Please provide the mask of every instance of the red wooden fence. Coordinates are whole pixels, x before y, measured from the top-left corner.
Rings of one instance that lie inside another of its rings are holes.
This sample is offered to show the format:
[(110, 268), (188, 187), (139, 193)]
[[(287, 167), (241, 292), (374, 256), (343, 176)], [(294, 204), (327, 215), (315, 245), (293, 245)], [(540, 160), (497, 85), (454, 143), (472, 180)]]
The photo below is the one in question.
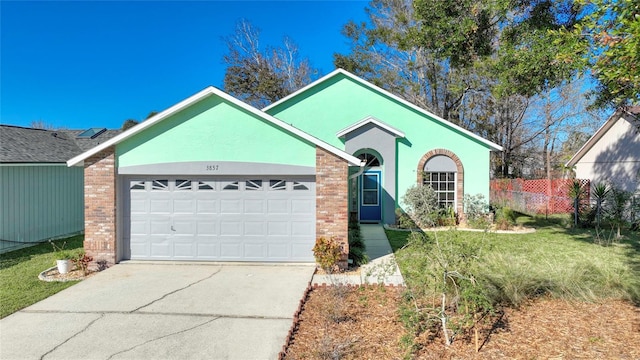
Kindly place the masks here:
[[(490, 181), (490, 199), (492, 203), (500, 204), (504, 206), (508, 206), (517, 211), (528, 214), (552, 214), (569, 213), (573, 212), (573, 199), (568, 195), (573, 179), (536, 179), (532, 180), (518, 179), (496, 179)], [(584, 191), (582, 202), (589, 203), (589, 180), (579, 179), (583, 187)]]

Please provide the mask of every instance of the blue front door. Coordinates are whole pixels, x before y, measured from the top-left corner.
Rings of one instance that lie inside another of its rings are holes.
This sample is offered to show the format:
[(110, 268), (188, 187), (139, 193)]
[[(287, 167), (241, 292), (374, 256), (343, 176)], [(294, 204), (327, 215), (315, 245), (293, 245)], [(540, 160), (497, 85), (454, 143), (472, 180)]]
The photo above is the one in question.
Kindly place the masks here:
[(360, 202), (359, 206), (360, 210), (360, 221), (364, 221), (377, 222), (381, 221), (381, 186), (380, 182), (381, 178), (381, 171), (367, 171), (360, 176), (360, 195), (359, 193)]

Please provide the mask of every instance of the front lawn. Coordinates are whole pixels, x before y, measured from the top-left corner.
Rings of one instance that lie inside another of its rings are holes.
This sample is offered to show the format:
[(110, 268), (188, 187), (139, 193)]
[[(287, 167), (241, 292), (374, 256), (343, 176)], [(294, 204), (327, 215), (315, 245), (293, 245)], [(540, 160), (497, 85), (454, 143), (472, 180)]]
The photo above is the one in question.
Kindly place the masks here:
[[(416, 285), (416, 281), (424, 282), (425, 270), (430, 269), (425, 259), (430, 259), (445, 263), (449, 271), (456, 271), (473, 276), (485, 286), (500, 303), (518, 306), (523, 300), (542, 295), (549, 295), (560, 298), (592, 301), (607, 298), (619, 298), (640, 304), (640, 233), (627, 231), (621, 240), (606, 246), (598, 244), (594, 229), (573, 229), (559, 226), (557, 219), (532, 218), (521, 216), (519, 222), (538, 229), (535, 233), (521, 234), (504, 234), (458, 231), (427, 232), (423, 235), (424, 247), (417, 242), (408, 245), (411, 233), (398, 231), (386, 231), (401, 270), (410, 287)], [(448, 258), (449, 249), (466, 258), (460, 259)]]
[(516, 309), (542, 299), (583, 302), (626, 301), (638, 306), (640, 302), (640, 233), (627, 231), (620, 240), (614, 240), (612, 231), (598, 237), (593, 229), (571, 229), (562, 218), (536, 218), (522, 216), (517, 220), (526, 226), (536, 228), (536, 233), (510, 234), (498, 234), (494, 232), (441, 231), (437, 232), (416, 232), (386, 231), (407, 286), (406, 301), (401, 311), (401, 317), (410, 333), (425, 347), (424, 339), (442, 334), (443, 313), (448, 325), (447, 333), (453, 337), (467, 335), (479, 321), (488, 321), (508, 309)]
[[(0, 255), (0, 318), (3, 318), (17, 311), (35, 303), (77, 283), (77, 281), (65, 282), (45, 282), (38, 279), (39, 273), (55, 265), (55, 256), (52, 246), (48, 243), (43, 243), (35, 246), (18, 250)], [(65, 249), (71, 250), (76, 254), (81, 252), (83, 244), (83, 235), (60, 240), (54, 242), (59, 246), (66, 242)]]

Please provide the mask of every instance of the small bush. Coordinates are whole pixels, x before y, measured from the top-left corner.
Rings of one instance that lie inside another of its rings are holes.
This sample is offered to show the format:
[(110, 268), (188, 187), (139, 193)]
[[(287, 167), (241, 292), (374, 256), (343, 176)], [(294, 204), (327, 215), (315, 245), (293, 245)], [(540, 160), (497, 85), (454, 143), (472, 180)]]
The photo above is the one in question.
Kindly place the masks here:
[(367, 263), (369, 259), (366, 253), (366, 246), (362, 237), (359, 224), (356, 221), (355, 224), (350, 223), (349, 226), (348, 236), (349, 248), (349, 258), (353, 260), (353, 265), (359, 266)]
[(514, 211), (510, 208), (505, 206), (496, 210), (495, 219), (495, 225), (498, 230), (509, 230), (515, 225), (516, 221), (516, 215)]
[(484, 195), (480, 194), (475, 195), (465, 194), (464, 197), (464, 205), (465, 209), (466, 219), (470, 227), (474, 228), (483, 229), (490, 227), (489, 208), (489, 204), (485, 199)]
[(333, 238), (328, 239), (323, 237), (317, 239), (315, 245), (313, 249), (314, 256), (316, 261), (324, 270), (328, 272), (332, 272), (336, 268), (341, 257), (342, 251), (340, 244)]
[(77, 268), (81, 269), (84, 275), (88, 275), (88, 270), (89, 264), (93, 261), (93, 257), (86, 255), (84, 251), (82, 251), (76, 256), (72, 259), (71, 259)]
[(405, 212), (401, 209), (397, 207), (395, 211), (396, 215), (396, 222), (398, 227), (402, 229), (413, 229), (418, 228), (418, 226), (412, 218)]
[(431, 186), (422, 186), (414, 185), (408, 189), (402, 199), (406, 206), (407, 214), (418, 224), (425, 227), (432, 227), (437, 224), (439, 207), (437, 195)]
[(440, 208), (437, 213), (437, 226), (444, 226), (449, 227), (457, 225), (457, 217), (455, 212), (452, 207), (448, 207), (444, 208)]

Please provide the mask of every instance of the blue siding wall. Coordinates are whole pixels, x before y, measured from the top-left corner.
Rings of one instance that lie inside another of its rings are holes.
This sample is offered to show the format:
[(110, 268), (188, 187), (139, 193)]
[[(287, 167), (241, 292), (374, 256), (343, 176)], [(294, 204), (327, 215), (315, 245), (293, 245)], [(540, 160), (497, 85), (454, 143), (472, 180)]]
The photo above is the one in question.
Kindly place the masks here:
[(1, 164), (0, 172), (0, 253), (23, 247), (28, 244), (83, 231), (84, 227), (83, 168), (78, 166), (69, 168), (63, 165), (53, 165), (31, 166)]

